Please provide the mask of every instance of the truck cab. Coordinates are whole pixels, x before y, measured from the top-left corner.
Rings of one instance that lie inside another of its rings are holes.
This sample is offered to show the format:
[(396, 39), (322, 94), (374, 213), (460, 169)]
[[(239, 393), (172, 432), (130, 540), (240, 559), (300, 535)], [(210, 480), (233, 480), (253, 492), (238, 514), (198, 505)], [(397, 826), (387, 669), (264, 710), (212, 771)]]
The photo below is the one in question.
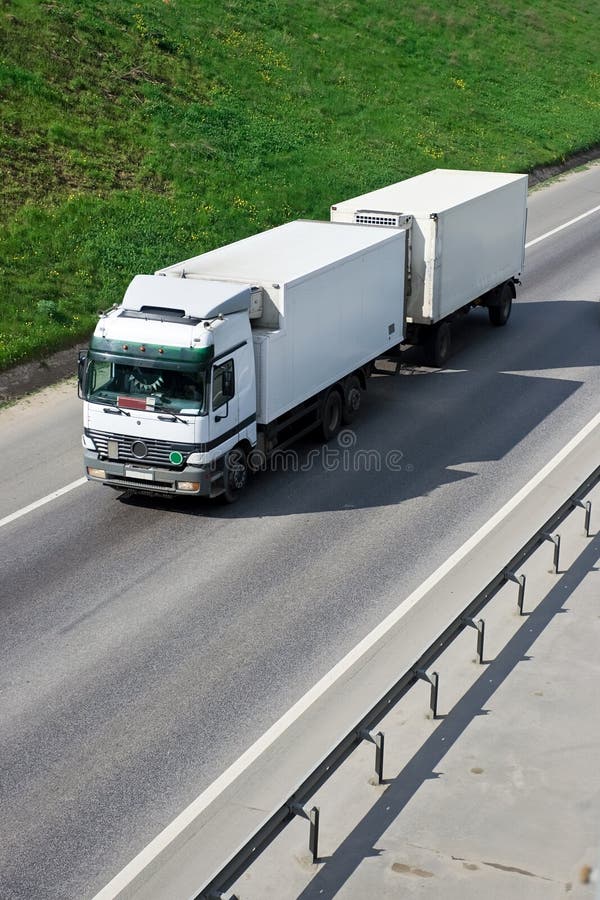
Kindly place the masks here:
[(88, 349), (80, 363), (80, 389), (84, 402), (84, 464), (87, 477), (119, 489), (148, 490), (156, 493), (216, 496), (228, 491), (226, 464), (229, 452), (241, 446), (250, 450), (256, 443), (256, 391), (253, 349), (249, 316), (252, 289), (240, 283), (189, 280), (155, 275), (137, 275), (130, 284), (122, 304), (101, 316)]
[(231, 503), (244, 487), (249, 469), (258, 471), (299, 437), (318, 429), (326, 442), (355, 419), (374, 360), (402, 340), (407, 230), (296, 220), (147, 275), (135, 276), (121, 304), (100, 317), (88, 351), (81, 360), (80, 390), (84, 400), (84, 464), (87, 477), (121, 490), (223, 497)]

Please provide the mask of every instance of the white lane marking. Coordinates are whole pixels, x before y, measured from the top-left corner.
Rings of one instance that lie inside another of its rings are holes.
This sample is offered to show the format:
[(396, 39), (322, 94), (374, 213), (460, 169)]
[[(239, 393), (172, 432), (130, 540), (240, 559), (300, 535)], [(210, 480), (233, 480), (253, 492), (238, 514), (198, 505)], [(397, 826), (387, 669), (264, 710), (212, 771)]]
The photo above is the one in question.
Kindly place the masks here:
[(542, 235), (537, 238), (530, 241), (525, 244), (525, 249), (527, 249), (570, 226), (599, 211), (600, 211), (600, 205), (599, 205), (578, 216)]
[(1, 519), (0, 520), (0, 527), (4, 526), (61, 496), (86, 483), (88, 478), (82, 477), (40, 499)]
[(339, 662), (184, 810), (96, 895), (92, 900), (109, 900), (119, 895), (142, 871), (155, 858), (212, 802), (292, 724), (302, 714), (405, 615), (408, 611), (460, 561), (540, 483), (559, 465), (562, 460), (600, 424), (599, 412), (571, 441), (493, 516), (390, 614), (364, 638)]
[(505, 370), (498, 374), (539, 379), (562, 380), (577, 383), (581, 383), (596, 376), (598, 371), (598, 366), (591, 366), (583, 365), (564, 368), (549, 368), (542, 371), (534, 370)]

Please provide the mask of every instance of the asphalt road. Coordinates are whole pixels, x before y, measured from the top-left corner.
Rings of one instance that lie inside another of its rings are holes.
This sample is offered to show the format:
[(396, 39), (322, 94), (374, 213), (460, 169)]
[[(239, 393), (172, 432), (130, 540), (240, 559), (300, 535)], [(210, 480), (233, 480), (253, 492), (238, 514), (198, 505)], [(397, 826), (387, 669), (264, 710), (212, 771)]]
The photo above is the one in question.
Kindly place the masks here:
[[(256, 476), (243, 500), (231, 509), (149, 498), (123, 501), (111, 490), (87, 483), (0, 528), (0, 897), (5, 898), (83, 898), (91, 896), (344, 654), (520, 488), (598, 411), (600, 392), (600, 211), (530, 248), (518, 303), (506, 329), (491, 329), (484, 311), (471, 314), (454, 327), (454, 354), (447, 368), (439, 373), (420, 367), (417, 351), (407, 352), (401, 374), (373, 377), (351, 445), (321, 452), (314, 441), (301, 443), (298, 469)], [(0, 412), (0, 520), (81, 476), (80, 411), (73, 384), (54, 388)], [(529, 241), (600, 204), (600, 165), (533, 193), (529, 202)]]

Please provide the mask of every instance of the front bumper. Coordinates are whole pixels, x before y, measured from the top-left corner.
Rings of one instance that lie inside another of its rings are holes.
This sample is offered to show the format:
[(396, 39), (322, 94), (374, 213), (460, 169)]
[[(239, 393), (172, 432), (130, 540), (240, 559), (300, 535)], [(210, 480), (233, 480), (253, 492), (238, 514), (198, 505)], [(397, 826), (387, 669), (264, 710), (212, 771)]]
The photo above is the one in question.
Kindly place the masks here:
[[(161, 467), (111, 461), (99, 457), (97, 453), (85, 449), (84, 454), (85, 473), (88, 480), (99, 482), (120, 490), (130, 490), (147, 493), (213, 497), (223, 493), (223, 471), (210, 466), (205, 467), (187, 466), (179, 470), (166, 469)], [(105, 472), (103, 477), (99, 474), (90, 474), (90, 469)], [(181, 484), (196, 485), (193, 489), (180, 487)]]

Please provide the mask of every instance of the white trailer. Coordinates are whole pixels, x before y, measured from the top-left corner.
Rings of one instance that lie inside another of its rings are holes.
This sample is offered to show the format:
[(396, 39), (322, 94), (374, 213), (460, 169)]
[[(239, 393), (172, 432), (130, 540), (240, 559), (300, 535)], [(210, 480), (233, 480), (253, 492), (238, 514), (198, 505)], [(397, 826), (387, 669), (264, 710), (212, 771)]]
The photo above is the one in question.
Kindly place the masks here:
[(133, 280), (121, 305), (101, 318), (82, 366), (85, 460), (87, 477), (121, 489), (224, 496), (233, 501), (244, 485), (249, 462), (319, 426), (326, 440), (355, 418), (373, 361), (402, 342), (407, 231), (298, 220)]
[(440, 365), (447, 357), (450, 345), (449, 321), (457, 314), (477, 305), (488, 306), (491, 324), (502, 326), (508, 321), (518, 279), (523, 269), (527, 205), (527, 175), (438, 169), (333, 205), (330, 212), (331, 221), (375, 226), (411, 228), (406, 313), (406, 342), (411, 343), (428, 343), (433, 362)]

